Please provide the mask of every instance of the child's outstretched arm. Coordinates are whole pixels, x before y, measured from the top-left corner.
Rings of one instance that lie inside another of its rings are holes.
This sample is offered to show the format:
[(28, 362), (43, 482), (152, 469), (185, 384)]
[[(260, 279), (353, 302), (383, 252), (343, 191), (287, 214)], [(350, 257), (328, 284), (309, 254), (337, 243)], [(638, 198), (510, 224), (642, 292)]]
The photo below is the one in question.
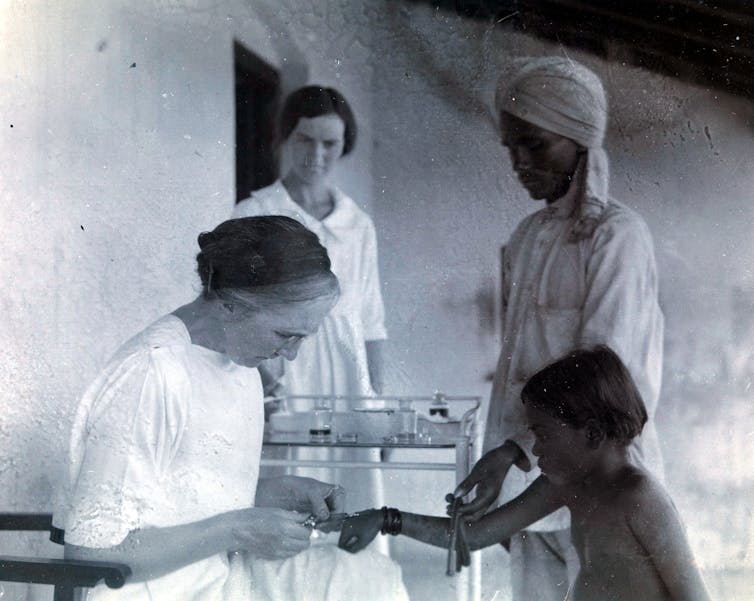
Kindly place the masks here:
[(634, 535), (649, 554), (663, 582), (670, 593), (673, 600), (682, 601), (710, 601), (711, 599), (688, 542), (682, 521), (670, 497), (660, 484), (649, 480), (643, 480), (635, 494), (638, 495), (633, 510), (628, 513), (628, 523)]
[[(498, 543), (508, 537), (552, 512), (563, 505), (558, 489), (543, 475), (533, 483), (519, 496), (475, 522), (464, 522), (461, 526), (464, 530), (465, 542), (474, 550)], [(449, 545), (450, 529), (450, 518), (430, 516), (405, 512), (400, 512), (400, 524), (395, 524), (395, 519), (386, 524), (386, 517), (382, 510), (373, 509), (359, 512), (357, 516), (347, 519), (343, 525), (339, 542), (339, 546), (347, 551), (356, 552), (367, 546), (379, 532), (404, 535), (431, 545), (445, 548)]]

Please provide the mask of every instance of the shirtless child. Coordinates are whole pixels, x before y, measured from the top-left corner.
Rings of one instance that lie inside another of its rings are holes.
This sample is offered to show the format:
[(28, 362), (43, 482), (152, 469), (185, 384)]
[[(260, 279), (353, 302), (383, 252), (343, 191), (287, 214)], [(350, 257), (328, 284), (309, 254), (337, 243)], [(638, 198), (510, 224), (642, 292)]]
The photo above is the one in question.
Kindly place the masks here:
[[(666, 491), (650, 474), (630, 463), (626, 446), (640, 433), (648, 417), (644, 404), (625, 366), (613, 351), (602, 345), (592, 350), (573, 352), (535, 374), (521, 391), (527, 419), (536, 441), (533, 451), (543, 475), (519, 496), (475, 522), (460, 522), (457, 538), (459, 557), (468, 558), (468, 548), (477, 549), (496, 544), (560, 507), (567, 506), (572, 515), (571, 535), (582, 565), (565, 598), (571, 601), (711, 601), (689, 546), (680, 517)], [(442, 548), (449, 545), (449, 519), (384, 509), (362, 511), (344, 522), (339, 545), (353, 553), (363, 548), (379, 533), (401, 534)]]

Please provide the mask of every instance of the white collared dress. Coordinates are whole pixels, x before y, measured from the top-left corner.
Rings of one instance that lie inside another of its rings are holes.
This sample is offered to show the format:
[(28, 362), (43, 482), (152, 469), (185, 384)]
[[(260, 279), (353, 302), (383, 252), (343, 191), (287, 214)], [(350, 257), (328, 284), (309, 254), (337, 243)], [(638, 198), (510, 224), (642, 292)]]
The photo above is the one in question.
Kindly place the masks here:
[(345, 395), (361, 396), (374, 394), (370, 383), (365, 342), (387, 338), (384, 322), (384, 310), (379, 278), (376, 235), (372, 220), (351, 198), (336, 189), (334, 195), (334, 210), (322, 220), (314, 218), (292, 200), (282, 182), (278, 181), (270, 186), (252, 193), (251, 197), (238, 203), (233, 212), (233, 217), (269, 215), (283, 215), (296, 219), (316, 234), (327, 249), (333, 271), (338, 278), (341, 289), (341, 296), (337, 304), (325, 319), (318, 332), (302, 342), (297, 358), (292, 362), (286, 362), (282, 381), (289, 395), (304, 394)]

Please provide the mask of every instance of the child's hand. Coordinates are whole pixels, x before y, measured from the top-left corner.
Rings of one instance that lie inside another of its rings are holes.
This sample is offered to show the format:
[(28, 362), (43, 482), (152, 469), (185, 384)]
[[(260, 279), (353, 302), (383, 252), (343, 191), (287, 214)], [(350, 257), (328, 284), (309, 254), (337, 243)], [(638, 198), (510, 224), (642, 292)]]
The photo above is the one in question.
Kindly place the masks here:
[(339, 540), (338, 547), (347, 551), (354, 553), (364, 549), (376, 536), (380, 531), (383, 525), (383, 511), (376, 509), (361, 511), (346, 519), (343, 523)]

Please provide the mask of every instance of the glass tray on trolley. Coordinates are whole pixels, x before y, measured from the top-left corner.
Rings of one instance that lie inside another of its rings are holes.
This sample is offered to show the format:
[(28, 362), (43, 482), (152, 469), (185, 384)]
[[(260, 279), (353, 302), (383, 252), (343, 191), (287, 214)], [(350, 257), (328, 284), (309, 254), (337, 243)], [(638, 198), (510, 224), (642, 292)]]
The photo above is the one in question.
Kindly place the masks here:
[(275, 445), (295, 444), (300, 445), (375, 446), (442, 447), (454, 445), (459, 437), (472, 437), (481, 398), (473, 396), (449, 396), (439, 393), (427, 396), (344, 397), (339, 396), (301, 395), (266, 399), (267, 419), (265, 426), (265, 443)]

